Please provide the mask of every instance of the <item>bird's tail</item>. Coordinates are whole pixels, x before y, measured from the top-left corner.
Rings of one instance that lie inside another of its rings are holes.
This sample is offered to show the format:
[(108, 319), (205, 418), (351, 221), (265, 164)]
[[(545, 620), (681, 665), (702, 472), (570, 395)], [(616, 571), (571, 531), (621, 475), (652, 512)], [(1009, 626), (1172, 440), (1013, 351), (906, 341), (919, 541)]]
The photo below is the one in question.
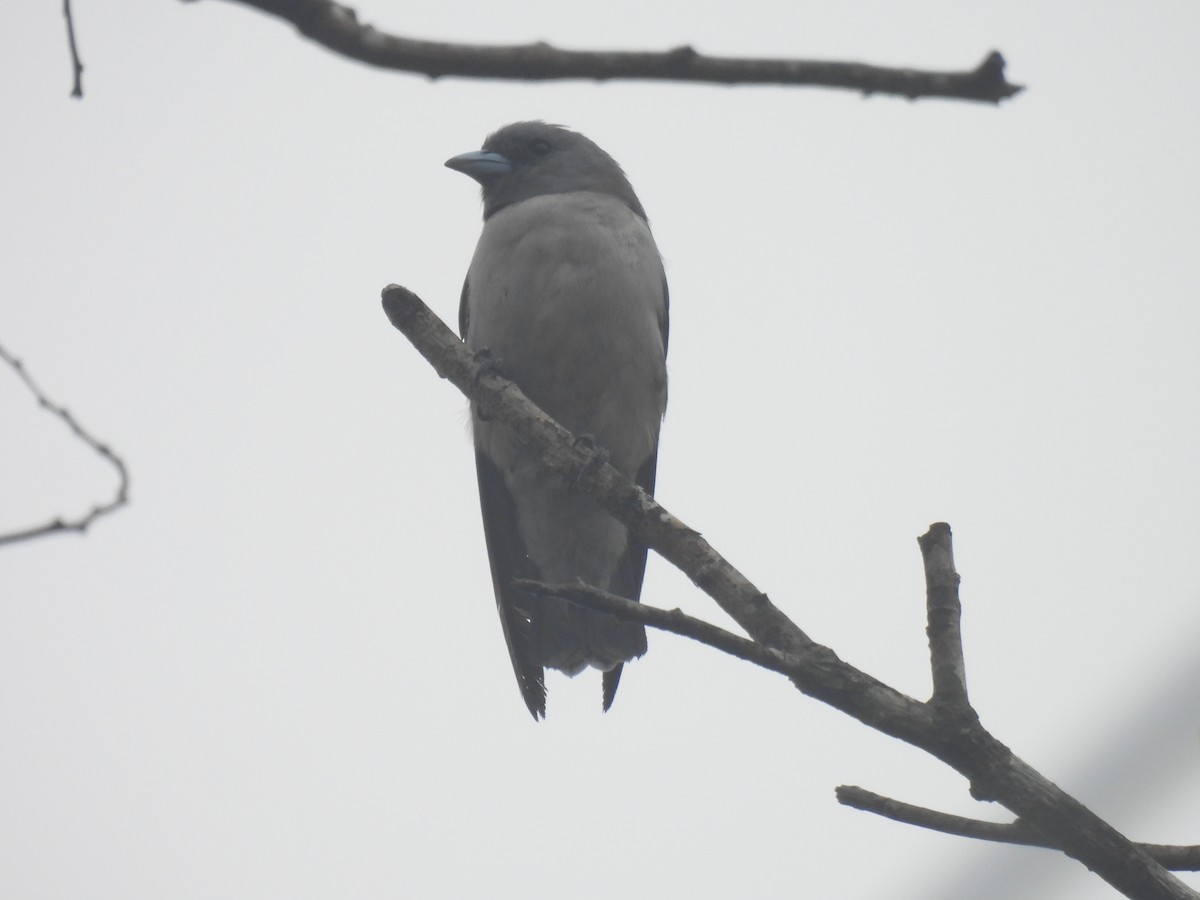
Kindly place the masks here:
[[(622, 663), (645, 654), (647, 647), (645, 628), (640, 624), (620, 621), (609, 615), (581, 608), (557, 599), (549, 598), (544, 601), (538, 624), (544, 665), (574, 675), (590, 665), (607, 673), (618, 669)], [(614, 693), (619, 674), (615, 678), (606, 680), (606, 696), (608, 692), (607, 681), (611, 680)]]

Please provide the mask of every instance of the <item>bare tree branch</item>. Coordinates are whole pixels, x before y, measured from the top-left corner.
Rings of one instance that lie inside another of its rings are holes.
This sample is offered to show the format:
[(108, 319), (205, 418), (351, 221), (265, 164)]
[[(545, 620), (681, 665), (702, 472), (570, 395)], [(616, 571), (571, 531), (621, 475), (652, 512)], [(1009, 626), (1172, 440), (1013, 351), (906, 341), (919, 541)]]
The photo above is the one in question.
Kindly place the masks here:
[(836, 790), (837, 799), (844, 805), (879, 815), (893, 820), (944, 833), (990, 841), (1056, 849), (1055, 845), (1020, 821), (1009, 823), (997, 823), (977, 820), (936, 811), (895, 800), (855, 786), (839, 786)]
[[(1057, 846), (1019, 820), (1009, 823), (989, 822), (937, 811), (889, 798), (856, 786), (841, 786), (836, 789), (837, 800), (846, 806), (877, 814), (896, 821), (948, 834), (990, 841), (1058, 850)], [(1139, 847), (1166, 868), (1178, 871), (1200, 871), (1200, 846), (1186, 846), (1140, 843)]]
[[(667, 610), (630, 600), (579, 582), (567, 585), (549, 585), (529, 579), (518, 579), (513, 583), (520, 589), (546, 597), (552, 597), (697, 641), (734, 657), (791, 678), (803, 690), (803, 682), (821, 677), (819, 672), (807, 671), (808, 662), (765, 646), (675, 609)], [(841, 786), (836, 789), (837, 800), (844, 805), (877, 814), (896, 821), (962, 837), (1057, 850), (1059, 846), (1020, 820), (1010, 823), (997, 823), (949, 814), (889, 798), (856, 786)], [(1181, 871), (1200, 870), (1200, 845), (1188, 846), (1139, 843), (1139, 847), (1166, 869)], [(923, 545), (941, 544), (949, 535), (949, 527), (939, 522), (923, 537)]]
[(621, 619), (636, 622), (697, 641), (734, 657), (786, 676), (799, 678), (806, 661), (761, 644), (684, 613), (680, 609), (668, 610), (629, 600), (583, 583), (552, 585), (529, 579), (516, 579), (513, 583), (517, 588), (545, 597), (553, 597), (593, 610), (606, 613)]
[[(807, 661), (783, 653), (684, 613), (681, 609), (667, 610), (624, 598), (579, 582), (566, 585), (550, 585), (527, 579), (518, 579), (513, 583), (520, 589), (546, 597), (551, 597), (691, 639), (737, 658), (790, 678), (803, 689), (802, 682), (821, 675), (805, 671)], [(889, 798), (857, 786), (840, 786), (835, 790), (838, 801), (844, 805), (883, 816), (896, 821), (948, 834), (983, 840), (1057, 850), (1057, 845), (1020, 820), (1010, 823), (997, 823), (949, 814)], [(1167, 869), (1181, 871), (1200, 871), (1200, 845), (1171, 845), (1139, 843), (1139, 847)], [(941, 556), (941, 561), (952, 560), (952, 549), (948, 546), (949, 526), (938, 522), (922, 538), (922, 546), (940, 545), (940, 550), (929, 553), (926, 558)], [(934, 580), (944, 580), (940, 574), (934, 574)]]
[(33, 395), (39, 406), (61, 419), (79, 439), (89, 446), (115, 469), (118, 475), (118, 485), (114, 498), (107, 503), (95, 506), (85, 515), (77, 519), (58, 518), (39, 526), (16, 532), (0, 535), (0, 545), (22, 541), (57, 533), (70, 532), (84, 533), (97, 518), (113, 512), (128, 502), (129, 478), (126, 464), (109, 447), (101, 443), (86, 430), (67, 409), (51, 401), (41, 390), (28, 373), (21, 362), (0, 346), (0, 358), (14, 370)]
[(1004, 57), (994, 50), (975, 69), (955, 72), (938, 72), (841, 62), (786, 59), (751, 59), (705, 56), (687, 45), (663, 52), (567, 51), (543, 43), (509, 46), (455, 44), (417, 40), (387, 34), (359, 21), (354, 9), (329, 0), (234, 0), (291, 22), (303, 35), (337, 53), (376, 67), (423, 74), (433, 78), (451, 76), (498, 79), (537, 80), (583, 79), (598, 80), (629, 79), (736, 84), (762, 84), (840, 88), (871, 94), (890, 94), (912, 99), (932, 97), (998, 103), (1023, 89), (1004, 80)]
[(969, 705), (963, 714), (942, 704), (919, 703), (840, 660), (831, 649), (815, 643), (695, 533), (605, 462), (600, 451), (584, 449), (574, 437), (533, 405), (514, 384), (488, 370), (413, 292), (392, 284), (383, 290), (383, 307), (393, 325), (403, 333), (444, 378), (451, 380), (487, 417), (503, 421), (520, 441), (539, 453), (543, 464), (571, 481), (650, 546), (687, 574), (759, 643), (804, 663), (788, 673), (801, 690), (879, 730), (919, 747), (967, 777), (974, 797), (999, 801), (1067, 855), (1077, 859), (1126, 896), (1146, 900), (1198, 900), (1196, 894), (1115, 829), (1033, 769), (982, 727)]
[(932, 702), (963, 710), (969, 708), (960, 626), (961, 608), (958, 593), (959, 578), (954, 567), (950, 527), (944, 523), (936, 523), (918, 540), (923, 557), (927, 587), (927, 632), (930, 648), (933, 689)]
[(695, 532), (603, 460), (603, 452), (588, 448), (533, 404), (514, 385), (480, 362), (417, 296), (404, 288), (393, 284), (383, 291), (384, 308), (393, 325), (407, 336), (444, 379), (449, 379), (477, 405), (483, 415), (505, 421), (524, 442), (541, 450), (543, 463), (558, 472), (568, 472), (577, 484), (622, 522), (635, 522), (632, 529), (720, 604), (756, 641), (793, 653), (814, 643), (761, 592)]
[(84, 67), (80, 59), (77, 47), (71, 5), (71, 0), (63, 0), (63, 13), (66, 21), (67, 33), (73, 68), (73, 74), (74, 80), (73, 89), (70, 96), (74, 98), (83, 98), (82, 79)]

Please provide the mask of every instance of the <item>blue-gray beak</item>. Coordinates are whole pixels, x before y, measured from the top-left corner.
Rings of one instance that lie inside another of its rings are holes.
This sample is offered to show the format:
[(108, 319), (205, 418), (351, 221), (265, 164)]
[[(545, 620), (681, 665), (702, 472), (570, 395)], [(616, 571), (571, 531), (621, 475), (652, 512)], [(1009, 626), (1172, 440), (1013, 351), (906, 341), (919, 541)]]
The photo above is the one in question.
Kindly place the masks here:
[(474, 151), (456, 156), (446, 161), (445, 166), (463, 173), (482, 184), (506, 174), (512, 170), (512, 163), (508, 158), (501, 154), (489, 151)]

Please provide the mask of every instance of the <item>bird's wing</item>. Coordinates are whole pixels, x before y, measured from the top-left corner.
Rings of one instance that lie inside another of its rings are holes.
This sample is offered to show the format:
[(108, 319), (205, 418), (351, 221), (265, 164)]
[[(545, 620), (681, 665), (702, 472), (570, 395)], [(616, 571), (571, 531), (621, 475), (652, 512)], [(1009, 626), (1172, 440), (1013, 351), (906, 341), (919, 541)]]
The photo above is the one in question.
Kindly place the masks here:
[(539, 599), (513, 586), (513, 580), (519, 578), (541, 580), (539, 573), (529, 557), (517, 527), (515, 504), (502, 475), (485, 453), (476, 450), (476, 461), (483, 523), (498, 610), (515, 675), (524, 700), (535, 720), (545, 717), (546, 695), (542, 657), (533, 620)]
[[(637, 602), (640, 598), (647, 556), (647, 546), (630, 533), (627, 546), (610, 581), (611, 593)], [(607, 712), (613, 703), (623, 668), (623, 663), (602, 674), (603, 710)], [(653, 494), (656, 474), (657, 448), (641, 467), (637, 475), (637, 484), (649, 494)], [(645, 635), (643, 631), (641, 648), (636, 655), (640, 656), (645, 650)]]
[[(517, 526), (515, 504), (500, 472), (486, 455), (477, 448), (476, 461), (483, 524), (498, 610), (513, 669), (524, 700), (535, 720), (545, 717), (546, 695), (542, 657), (533, 621), (535, 604), (541, 601), (511, 585), (515, 578), (541, 579), (528, 555)], [(460, 336), (465, 342), (469, 327), (469, 305), (470, 283), (468, 278), (464, 282), (460, 300), (459, 319)]]
[(664, 359), (668, 348), (669, 326), (669, 291), (665, 273), (665, 270), (662, 275), (662, 286), (663, 304), (659, 321), (660, 330), (663, 348)]
[(469, 275), (464, 281), (460, 297), (460, 304), (458, 317), (460, 338), (465, 342), (467, 338), (467, 334), (469, 325)]
[[(611, 582), (611, 593), (639, 602), (644, 576), (648, 549), (644, 543), (630, 533), (627, 547), (619, 562)], [(636, 482), (647, 494), (654, 496), (658, 449), (656, 441), (654, 450), (637, 472)], [(619, 664), (602, 675), (602, 710), (608, 711), (614, 700), (623, 670), (623, 664)], [(667, 351), (669, 327), (669, 292), (664, 272), (662, 283), (663, 299), (662, 313), (659, 321), (664, 355)], [(644, 644), (641, 652), (645, 651)]]

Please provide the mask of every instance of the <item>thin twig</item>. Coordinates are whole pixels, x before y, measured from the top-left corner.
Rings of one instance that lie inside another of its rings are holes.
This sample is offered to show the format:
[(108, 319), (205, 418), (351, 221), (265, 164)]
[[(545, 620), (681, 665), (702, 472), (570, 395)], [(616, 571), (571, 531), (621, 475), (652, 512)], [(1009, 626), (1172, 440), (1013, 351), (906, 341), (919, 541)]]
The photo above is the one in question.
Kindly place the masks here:
[(528, 579), (516, 579), (513, 583), (516, 588), (545, 597), (554, 597), (593, 610), (606, 613), (622, 620), (636, 622), (697, 641), (735, 657), (789, 677), (798, 676), (804, 665), (804, 661), (684, 613), (681, 609), (668, 610), (629, 600), (583, 583), (564, 585), (551, 585)]
[(0, 358), (16, 372), (37, 401), (38, 405), (63, 421), (79, 439), (89, 446), (115, 469), (118, 475), (118, 487), (112, 500), (105, 504), (94, 506), (87, 514), (77, 519), (58, 518), (39, 526), (16, 532), (0, 535), (0, 545), (22, 541), (57, 533), (70, 532), (84, 533), (97, 518), (113, 512), (128, 502), (129, 482), (128, 470), (123, 460), (106, 445), (94, 438), (74, 417), (67, 409), (51, 401), (33, 380), (20, 360), (13, 356), (0, 345)]
[[(895, 821), (953, 835), (996, 842), (1058, 850), (1057, 846), (1021, 820), (1008, 823), (989, 822), (933, 810), (883, 796), (857, 786), (840, 786), (835, 790), (838, 801), (849, 807), (873, 813)], [(1136, 843), (1139, 847), (1166, 868), (1178, 871), (1200, 871), (1200, 846), (1191, 846)]]
[(932, 703), (948, 711), (964, 712), (969, 710), (964, 659), (960, 628), (961, 608), (958, 592), (959, 576), (955, 570), (950, 525), (936, 522), (918, 541), (923, 557), (927, 590), (927, 634), (930, 648), (933, 689)]
[(63, 0), (63, 12), (66, 22), (69, 45), (73, 67), (74, 82), (71, 97), (80, 99), (83, 97), (82, 78), (84, 68), (78, 52), (75, 34), (71, 4), (71, 0)]
[(329, 0), (234, 0), (291, 22), (303, 35), (337, 53), (373, 66), (427, 75), (432, 78), (450, 76), (497, 79), (536, 80), (582, 79), (599, 80), (628, 79), (736, 84), (761, 84), (839, 88), (870, 94), (889, 94), (911, 99), (931, 97), (998, 103), (1023, 89), (1005, 80), (1003, 56), (993, 50), (975, 70), (939, 72), (817, 60), (733, 58), (702, 55), (689, 45), (662, 52), (568, 51), (543, 43), (512, 46), (472, 45), (415, 40), (385, 33), (359, 21), (354, 9)]

